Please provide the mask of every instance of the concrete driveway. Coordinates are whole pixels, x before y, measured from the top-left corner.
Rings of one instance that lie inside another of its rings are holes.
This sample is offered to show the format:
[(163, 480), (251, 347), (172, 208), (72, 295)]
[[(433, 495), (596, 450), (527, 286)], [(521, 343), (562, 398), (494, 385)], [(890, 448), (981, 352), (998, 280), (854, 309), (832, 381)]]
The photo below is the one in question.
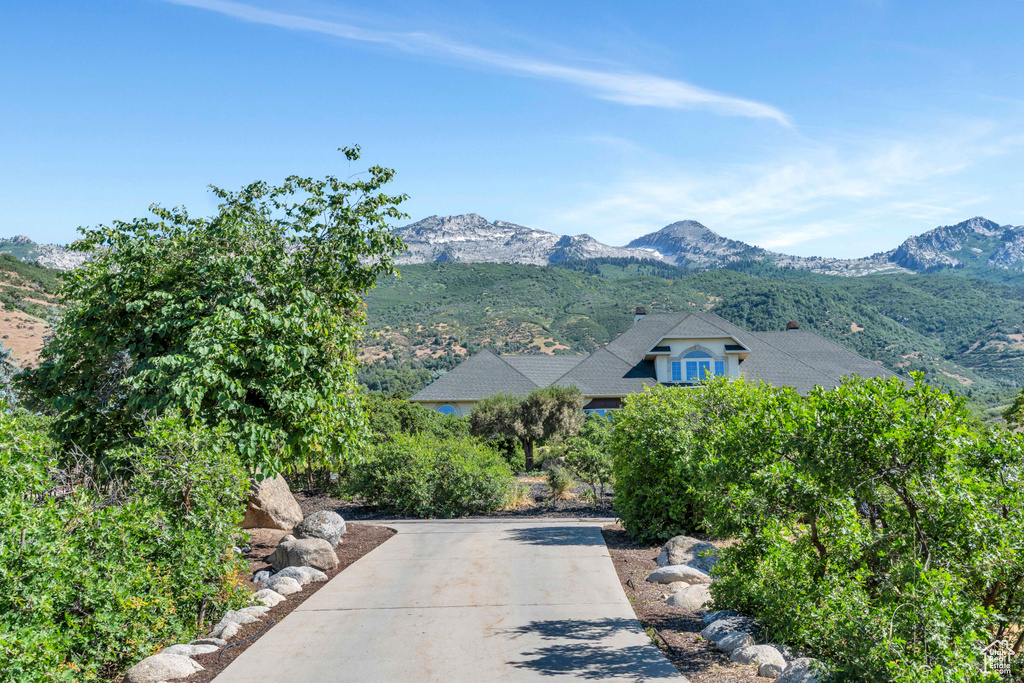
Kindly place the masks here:
[(645, 635), (621, 589), (600, 530), (601, 523), (567, 520), (496, 521), (457, 520), (389, 523), (399, 533), (352, 565), (272, 628), (217, 677), (218, 683), (269, 681), (307, 682), (350, 681), (444, 681), (599, 680), (628, 681), (671, 679), (685, 681)]

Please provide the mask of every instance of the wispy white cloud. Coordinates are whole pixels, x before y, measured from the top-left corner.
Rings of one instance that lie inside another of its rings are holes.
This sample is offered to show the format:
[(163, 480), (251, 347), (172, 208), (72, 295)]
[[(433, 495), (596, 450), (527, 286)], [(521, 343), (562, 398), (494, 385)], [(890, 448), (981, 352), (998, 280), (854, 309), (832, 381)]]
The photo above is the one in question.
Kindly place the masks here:
[(681, 81), (643, 73), (624, 71), (618, 72), (579, 68), (546, 60), (503, 53), (451, 41), (439, 36), (418, 32), (397, 32), (373, 30), (339, 22), (274, 11), (226, 0), (165, 0), (172, 3), (212, 11), (241, 20), (293, 30), (315, 32), (350, 40), (385, 45), (402, 51), (457, 60), (468, 65), (487, 68), (527, 77), (563, 82), (583, 88), (595, 98), (633, 106), (645, 106), (672, 109), (701, 109), (722, 115), (770, 119), (786, 126), (791, 125), (789, 117), (779, 109), (767, 104), (722, 94)]
[[(965, 179), (970, 170), (1024, 147), (1022, 138), (984, 123), (914, 138), (864, 140), (857, 144), (809, 145), (754, 164), (734, 165), (695, 173), (678, 164), (653, 155), (634, 163), (613, 181), (589, 188), (587, 195), (595, 197), (546, 216), (545, 227), (566, 233), (586, 232), (607, 243), (618, 244), (677, 220), (695, 219), (724, 235), (776, 250), (794, 248), (803, 255), (854, 257), (893, 247), (915, 230), (970, 217), (987, 198), (990, 188), (979, 188)], [(813, 253), (827, 242), (829, 253)]]

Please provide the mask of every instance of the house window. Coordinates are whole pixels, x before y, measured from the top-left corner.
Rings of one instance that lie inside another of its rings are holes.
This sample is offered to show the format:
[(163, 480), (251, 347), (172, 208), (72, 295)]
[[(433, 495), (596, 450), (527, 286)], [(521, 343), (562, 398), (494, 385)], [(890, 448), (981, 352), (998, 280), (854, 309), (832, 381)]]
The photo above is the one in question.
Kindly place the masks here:
[(678, 382), (682, 380), (681, 369), (681, 362), (677, 361), (671, 362), (671, 378), (673, 382)]
[(443, 405), (437, 409), (437, 413), (438, 412), (447, 416), (453, 416), (456, 414), (456, 410), (453, 406), (449, 405)]
[(715, 360), (715, 376), (720, 377), (725, 375), (725, 361), (719, 360)]
[(688, 353), (683, 356), (686, 364), (686, 382), (698, 382), (703, 380), (711, 375), (713, 358), (710, 353), (695, 350)]

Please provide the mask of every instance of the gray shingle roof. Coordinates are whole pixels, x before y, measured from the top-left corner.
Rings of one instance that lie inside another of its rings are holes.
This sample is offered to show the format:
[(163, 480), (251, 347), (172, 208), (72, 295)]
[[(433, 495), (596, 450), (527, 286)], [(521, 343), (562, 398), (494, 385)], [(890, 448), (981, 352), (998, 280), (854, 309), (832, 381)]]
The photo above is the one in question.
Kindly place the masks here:
[(479, 400), (498, 393), (505, 393), (524, 396), (539, 386), (500, 358), (489, 351), (484, 350), (464, 361), (454, 369), (441, 376), (409, 399), (413, 401), (468, 401)]
[(854, 374), (866, 377), (888, 377), (896, 375), (875, 363), (812, 332), (797, 330), (761, 333), (749, 332), (714, 314), (703, 312), (682, 312), (669, 314), (650, 314), (640, 319), (605, 347), (587, 356), (497, 356), (484, 350), (436, 380), (409, 400), (416, 401), (443, 401), (476, 400), (498, 393), (525, 395), (537, 387), (552, 385), (576, 385), (587, 396), (623, 396), (641, 391), (644, 386), (657, 383), (653, 363), (644, 360), (646, 353), (664, 337), (733, 337), (749, 349), (750, 354), (738, 367), (748, 380), (763, 381), (778, 386), (789, 386), (804, 394), (816, 386), (830, 388), (839, 384), (843, 376)]
[(554, 383), (561, 386), (576, 385), (585, 396), (620, 396), (641, 391), (645, 385), (657, 384), (653, 363), (642, 361), (636, 364), (630, 364), (605, 349), (599, 349), (593, 353)]
[(893, 377), (897, 375), (880, 365), (846, 348), (812, 332), (797, 330), (789, 330), (782, 332), (757, 333), (757, 336), (771, 345), (793, 356), (836, 380), (836, 385), (845, 375), (857, 375), (868, 378), (875, 377)]
[(548, 386), (582, 361), (588, 356), (584, 355), (560, 356), (536, 355), (500, 355), (501, 359), (525, 376), (538, 386)]

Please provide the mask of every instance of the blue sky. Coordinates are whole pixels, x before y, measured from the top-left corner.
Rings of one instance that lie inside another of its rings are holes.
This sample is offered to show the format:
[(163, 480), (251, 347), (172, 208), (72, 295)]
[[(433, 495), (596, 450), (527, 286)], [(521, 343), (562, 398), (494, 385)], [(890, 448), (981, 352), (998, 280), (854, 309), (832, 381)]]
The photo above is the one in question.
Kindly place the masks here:
[[(396, 191), (407, 192), (411, 218), (471, 212), (563, 234), (585, 233), (617, 245), (676, 220), (694, 219), (727, 236), (795, 254), (853, 257), (891, 248), (911, 234), (981, 214), (1000, 223), (1024, 224), (1024, 4), (1021, 0), (769, 2), (478, 2), (294, 0), (151, 0), (42, 2), (0, 4), (0, 235), (25, 234), (39, 241), (71, 242), (77, 227), (144, 215), (149, 204), (184, 205), (196, 214), (214, 211), (207, 184), (233, 188), (255, 179), (277, 181), (289, 175), (347, 175), (375, 162), (397, 169)], [(364, 147), (363, 163), (349, 165), (336, 149), (356, 142)]]

